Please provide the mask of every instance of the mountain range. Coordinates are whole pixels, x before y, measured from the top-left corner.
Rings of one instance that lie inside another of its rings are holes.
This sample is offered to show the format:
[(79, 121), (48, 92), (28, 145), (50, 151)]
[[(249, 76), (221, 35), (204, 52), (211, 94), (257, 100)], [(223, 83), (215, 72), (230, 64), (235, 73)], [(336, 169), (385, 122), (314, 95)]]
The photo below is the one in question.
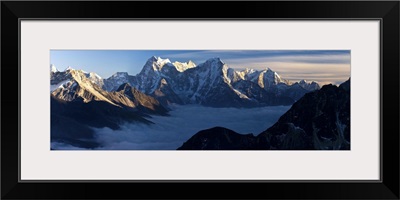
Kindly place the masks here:
[[(280, 105), (291, 105), (305, 94), (311, 91), (320, 89), (319, 84), (313, 81), (309, 82), (304, 80), (293, 83), (280, 77), (277, 73), (268, 68), (264, 70), (260, 71), (248, 68), (240, 71), (230, 68), (218, 58), (212, 58), (203, 63), (197, 65), (191, 61), (183, 63), (177, 62), (172, 63), (169, 59), (164, 59), (153, 56), (147, 60), (141, 71), (135, 76), (130, 75), (126, 72), (117, 72), (108, 78), (104, 79), (94, 73), (82, 72), (90, 82), (96, 85), (105, 92), (112, 92), (117, 91), (122, 84), (127, 83), (141, 92), (158, 100), (163, 106), (167, 107), (171, 104), (198, 104), (213, 107), (246, 107)], [(68, 68), (61, 72), (56, 69), (54, 65), (51, 65), (51, 80), (52, 90), (58, 88), (75, 78), (70, 74), (75, 70)]]

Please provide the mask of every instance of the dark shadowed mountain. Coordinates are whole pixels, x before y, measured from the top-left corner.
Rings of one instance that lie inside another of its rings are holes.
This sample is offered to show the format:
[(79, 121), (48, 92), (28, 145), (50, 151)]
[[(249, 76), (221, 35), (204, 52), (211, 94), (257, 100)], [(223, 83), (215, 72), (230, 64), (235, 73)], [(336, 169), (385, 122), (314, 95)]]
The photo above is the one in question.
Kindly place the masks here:
[(145, 123), (150, 124), (151, 122), (143, 117), (146, 115), (132, 109), (119, 107), (115, 106), (103, 101), (93, 101), (85, 103), (83, 99), (79, 98), (73, 101), (69, 102), (59, 99), (51, 95), (51, 142), (60, 142), (70, 144), (77, 147), (88, 148), (93, 148), (98, 146), (94, 138), (94, 132), (90, 127), (101, 128), (107, 127), (114, 130), (119, 129), (122, 123)]
[(291, 107), (285, 114), (281, 116), (277, 123), (257, 137), (269, 145), (271, 149), (335, 149), (350, 149), (350, 79), (338, 87), (333, 85), (326, 85), (321, 89), (315, 92), (308, 93)]
[(183, 144), (178, 150), (249, 150), (254, 148), (254, 146), (257, 146), (257, 142), (256, 137), (252, 134), (245, 134), (247, 135), (240, 134), (228, 129), (221, 127), (217, 127), (209, 129), (200, 131)]
[(242, 149), (244, 148), (256, 150), (260, 149), (273, 150), (349, 150), (350, 148), (350, 79), (338, 87), (333, 85), (325, 85), (319, 90), (312, 92), (306, 94), (291, 107), (274, 125), (258, 135), (256, 138), (249, 135), (237, 136), (237, 133), (225, 128), (216, 128), (198, 132), (180, 147), (179, 150), (196, 150), (194, 149), (224, 150), (223, 146), (231, 149), (235, 147)]

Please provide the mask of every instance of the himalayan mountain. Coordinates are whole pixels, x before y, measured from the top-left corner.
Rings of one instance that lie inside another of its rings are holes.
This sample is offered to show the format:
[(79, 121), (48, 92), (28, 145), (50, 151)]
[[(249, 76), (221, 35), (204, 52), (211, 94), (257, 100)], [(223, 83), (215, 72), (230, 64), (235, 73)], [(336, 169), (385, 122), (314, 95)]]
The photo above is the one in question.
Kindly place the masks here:
[[(184, 63), (176, 62), (172, 63), (169, 59), (164, 59), (153, 56), (147, 60), (141, 71), (135, 77), (125, 72), (118, 72), (108, 78), (104, 79), (94, 73), (81, 72), (93, 85), (97, 85), (97, 89), (102, 90), (100, 93), (110, 93), (118, 91), (121, 85), (126, 83), (142, 93), (156, 99), (165, 107), (171, 104), (198, 104), (213, 107), (247, 107), (281, 105), (291, 105), (299, 99), (305, 94), (312, 91), (320, 89), (319, 84), (313, 81), (308, 83), (304, 80), (293, 83), (280, 77), (277, 73), (268, 68), (264, 70), (260, 71), (248, 68), (240, 71), (230, 68), (218, 58), (212, 58), (203, 63), (197, 65), (191, 61)], [(75, 81), (72, 73), (79, 71), (69, 68), (61, 72), (56, 69), (54, 65), (51, 65), (51, 90), (65, 86)], [(58, 95), (59, 99), (72, 98), (69, 96), (62, 96)], [(100, 97), (95, 100), (103, 100), (108, 101)]]

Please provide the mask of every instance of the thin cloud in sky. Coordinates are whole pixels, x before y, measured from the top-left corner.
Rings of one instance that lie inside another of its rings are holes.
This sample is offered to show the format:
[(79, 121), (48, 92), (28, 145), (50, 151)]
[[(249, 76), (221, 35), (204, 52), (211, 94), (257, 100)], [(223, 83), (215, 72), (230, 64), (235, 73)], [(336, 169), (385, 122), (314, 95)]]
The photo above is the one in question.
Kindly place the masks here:
[(346, 81), (350, 76), (350, 64), (351, 60), (350, 51), (346, 50), (319, 50), (321, 51), (315, 50), (310, 51), (304, 50), (267, 50), (263, 51), (259, 50), (255, 51), (251, 50), (208, 50), (210, 51), (191, 52), (187, 52), (165, 55), (166, 57), (175, 59), (182, 62), (187, 61), (188, 57), (192, 60), (208, 59), (214, 57), (220, 57), (229, 67), (240, 70), (247, 68), (251, 68), (259, 70), (270, 68), (280, 74), (284, 78), (294, 81), (298, 81), (303, 79), (317, 81), (323, 84), (327, 84), (331, 83), (336, 84)]
[(262, 51), (258, 50), (210, 50), (206, 51), (183, 52), (170, 54), (165, 54), (162, 56), (169, 58), (173, 58), (179, 61), (185, 61), (189, 59), (196, 60), (204, 60), (215, 57), (219, 57), (224, 60), (229, 61), (227, 60), (237, 63), (247, 64), (262, 61), (260, 62), (270, 61), (300, 62), (323, 63), (350, 63), (350, 51), (328, 51), (324, 50), (318, 51), (307, 51), (301, 50), (297, 51), (291, 50), (286, 50), (276, 51), (266, 50)]
[(350, 55), (279, 55), (281, 56), (268, 57), (268, 56), (264, 57), (260, 56), (261, 57), (241, 58), (228, 58), (230, 62), (237, 63), (245, 64), (249, 63), (266, 62), (266, 61), (271, 62), (279, 62), (300, 63), (322, 63), (327, 64), (325, 63), (340, 64), (350, 64)]

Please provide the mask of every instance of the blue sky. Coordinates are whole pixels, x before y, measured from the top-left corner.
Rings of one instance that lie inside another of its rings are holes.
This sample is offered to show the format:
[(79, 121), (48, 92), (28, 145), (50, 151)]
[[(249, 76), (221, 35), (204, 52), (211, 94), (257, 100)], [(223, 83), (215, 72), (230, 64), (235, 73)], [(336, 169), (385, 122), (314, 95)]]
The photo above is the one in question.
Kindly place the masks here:
[(94, 72), (98, 74), (103, 78), (107, 78), (116, 72), (127, 72), (132, 75), (138, 74), (149, 57), (154, 56), (164, 58), (168, 58), (173, 62), (177, 61), (184, 62), (191, 60), (198, 65), (210, 58), (217, 57), (221, 58), (229, 67), (237, 69), (252, 68), (259, 70), (264, 69), (268, 67), (277, 72), (282, 78), (294, 81), (304, 79), (317, 81), (323, 84), (332, 83), (337, 84), (347, 80), (350, 76), (350, 50), (246, 50), (50, 50), (50, 64), (53, 64), (61, 71), (70, 66), (76, 69), (81, 69), (88, 72)]

